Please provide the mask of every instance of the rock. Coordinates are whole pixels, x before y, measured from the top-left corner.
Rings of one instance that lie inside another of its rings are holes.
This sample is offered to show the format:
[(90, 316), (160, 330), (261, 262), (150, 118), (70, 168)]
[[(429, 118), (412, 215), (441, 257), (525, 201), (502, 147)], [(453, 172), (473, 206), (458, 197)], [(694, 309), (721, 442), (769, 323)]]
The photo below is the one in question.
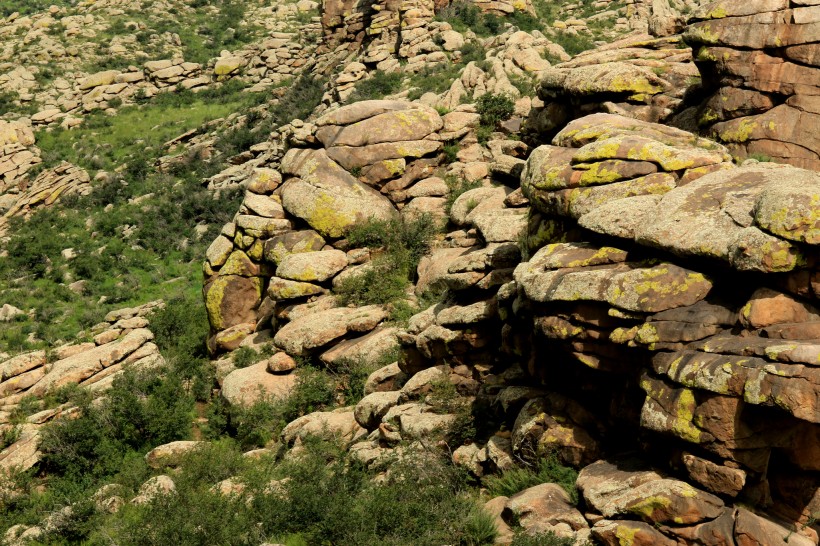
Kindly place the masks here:
[(300, 177), (289, 179), (281, 188), (282, 202), (288, 212), (304, 220), (314, 229), (322, 235), (337, 238), (343, 236), (351, 226), (372, 219), (388, 220), (395, 215), (395, 209), (388, 200), (377, 192), (356, 180), (335, 162), (328, 158), (324, 150), (306, 150), (290, 149), (282, 161), (282, 169), (284, 173)]
[(265, 259), (272, 263), (277, 264), (286, 256), (291, 253), (312, 252), (321, 250), (325, 245), (325, 240), (316, 232), (312, 230), (303, 230), (299, 231), (291, 231), (274, 237), (265, 241), (264, 253)]
[(513, 451), (520, 456), (543, 456), (554, 452), (563, 461), (574, 466), (587, 464), (598, 457), (600, 450), (598, 442), (593, 435), (595, 431), (595, 422), (593, 417), (577, 403), (560, 395), (554, 394), (548, 397), (536, 398), (528, 401), (521, 410), (516, 419), (513, 427), (512, 442)]
[(4, 304), (0, 309), (0, 322), (9, 322), (13, 320), (19, 316), (24, 316), (27, 314), (20, 309), (9, 304)]
[(223, 381), (221, 395), (229, 404), (238, 406), (247, 407), (261, 399), (269, 397), (281, 399), (288, 397), (296, 382), (296, 375), (292, 373), (284, 375), (269, 373), (267, 363), (263, 361), (245, 368), (235, 370), (228, 374)]
[(543, 534), (551, 532), (559, 536), (573, 537), (575, 531), (587, 528), (588, 524), (580, 512), (571, 505), (569, 495), (559, 484), (545, 483), (524, 490), (512, 496), (507, 500), (503, 514), (505, 521), (516, 522), (531, 535)]
[(436, 110), (418, 104), (376, 100), (359, 102), (353, 105), (348, 105), (320, 119), (316, 123), (320, 128), (315, 136), (327, 147), (336, 146), (364, 146), (382, 143), (420, 140), (443, 127), (443, 122)]
[(793, 546), (811, 546), (816, 542), (809, 538), (796, 533), (770, 520), (761, 517), (744, 508), (738, 508), (735, 529), (735, 542), (740, 546), (788, 545)]
[(355, 406), (354, 413), (357, 423), (368, 430), (372, 430), (377, 428), (385, 414), (394, 406), (398, 404), (401, 393), (397, 391), (389, 392), (375, 392), (367, 395)]
[(288, 374), (297, 367), (296, 361), (286, 353), (280, 352), (265, 360), (267, 371), (273, 374)]
[(445, 51), (456, 51), (461, 49), (464, 44), (464, 39), (462, 35), (455, 31), (449, 30), (441, 33), (440, 35), (442, 42), (442, 46)]
[(402, 385), (406, 378), (406, 376), (397, 363), (392, 363), (371, 373), (365, 384), (364, 391), (366, 395), (376, 392), (382, 392), (398, 390)]
[(667, 537), (652, 526), (646, 523), (637, 521), (620, 521), (602, 520), (595, 523), (592, 528), (592, 536), (606, 546), (621, 546), (624, 537), (628, 537), (634, 546), (676, 546), (678, 542)]
[(281, 259), (276, 271), (277, 276), (297, 281), (312, 282), (323, 282), (329, 280), (348, 265), (346, 253), (334, 249), (322, 251), (290, 254)]
[(205, 284), (203, 291), (210, 324), (213, 330), (222, 330), (239, 324), (255, 322), (256, 318), (256, 310), (261, 302), (262, 290), (262, 284), (259, 278), (234, 275), (222, 275)]
[(159, 475), (151, 478), (141, 485), (138, 495), (132, 499), (132, 503), (138, 505), (148, 504), (157, 497), (175, 493), (176, 487), (172, 478), (166, 475)]
[(715, 137), (723, 141), (740, 157), (761, 154), (796, 166), (817, 170), (820, 165), (818, 138), (809, 128), (816, 124), (820, 116), (816, 101), (819, 87), (813, 75), (817, 65), (816, 48), (813, 43), (817, 41), (815, 7), (793, 7), (782, 2), (745, 5), (739, 2), (717, 2), (700, 7), (694, 12), (683, 37), (693, 47), (695, 60), (702, 77), (707, 95), (698, 112), (698, 121)]
[(346, 443), (351, 443), (367, 432), (359, 426), (355, 419), (353, 410), (349, 408), (341, 408), (332, 412), (314, 412), (299, 418), (287, 425), (282, 432), (282, 439), (287, 445), (291, 445), (298, 440), (303, 440), (309, 436), (315, 436), (332, 441), (342, 441)]
[(195, 441), (176, 441), (170, 443), (161, 445), (154, 448), (145, 455), (146, 464), (151, 468), (156, 469), (161, 469), (165, 467), (175, 467), (180, 465), (186, 456), (205, 445), (205, 442)]
[(274, 337), (274, 343), (281, 349), (294, 356), (300, 356), (325, 346), (331, 342), (351, 333), (365, 333), (374, 329), (388, 315), (380, 306), (367, 306), (353, 309), (347, 308), (336, 308), (307, 315), (293, 320), (280, 329)]
[(740, 319), (745, 326), (754, 329), (785, 323), (795, 323), (816, 322), (820, 321), (820, 311), (813, 306), (799, 301), (794, 298), (780, 292), (765, 288), (760, 288), (754, 292), (749, 301), (741, 310)]
[[(277, 277), (272, 277), (268, 284), (267, 296), (276, 301), (284, 300), (297, 299), (320, 294), (325, 293), (325, 289), (315, 284), (290, 280)], [(314, 273), (308, 270), (307, 273)], [(307, 271), (302, 270), (303, 274)]]
[(113, 70), (99, 72), (89, 76), (80, 82), (79, 87), (80, 90), (85, 90), (93, 88), (112, 84), (117, 76), (119, 75), (119, 71)]
[(588, 503), (607, 518), (615, 516), (637, 517), (651, 523), (672, 523), (680, 525), (692, 524), (716, 518), (723, 513), (724, 504), (718, 497), (696, 489), (684, 482), (662, 477), (652, 471), (638, 471), (622, 470), (609, 462), (599, 461), (581, 470), (578, 478), (577, 485)]
[(379, 327), (364, 336), (343, 341), (337, 344), (331, 349), (320, 355), (321, 360), (330, 366), (338, 366), (347, 363), (378, 361), (383, 359), (399, 349), (397, 335), (398, 329), (390, 327)]
[(690, 478), (706, 489), (714, 493), (731, 497), (737, 496), (744, 486), (746, 481), (746, 473), (741, 469), (720, 465), (689, 453), (685, 453), (682, 458)]

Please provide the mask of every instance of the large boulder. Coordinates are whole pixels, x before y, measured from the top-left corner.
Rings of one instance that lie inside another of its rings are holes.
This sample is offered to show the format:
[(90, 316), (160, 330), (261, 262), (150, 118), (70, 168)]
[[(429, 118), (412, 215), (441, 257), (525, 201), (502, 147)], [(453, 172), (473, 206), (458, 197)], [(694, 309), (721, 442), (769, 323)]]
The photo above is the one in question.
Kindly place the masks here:
[(352, 226), (370, 219), (388, 220), (398, 213), (389, 200), (376, 191), (358, 181), (328, 156), (324, 150), (301, 149), (290, 149), (282, 160), (282, 173), (293, 176), (281, 186), (282, 203), (287, 212), (306, 221), (309, 225), (323, 236), (336, 238), (343, 237)]
[(263, 361), (245, 368), (235, 370), (228, 374), (223, 381), (221, 395), (229, 404), (244, 407), (251, 406), (256, 402), (267, 398), (284, 399), (289, 395), (297, 381), (295, 373), (285, 374), (274, 374), (269, 372), (267, 362)]

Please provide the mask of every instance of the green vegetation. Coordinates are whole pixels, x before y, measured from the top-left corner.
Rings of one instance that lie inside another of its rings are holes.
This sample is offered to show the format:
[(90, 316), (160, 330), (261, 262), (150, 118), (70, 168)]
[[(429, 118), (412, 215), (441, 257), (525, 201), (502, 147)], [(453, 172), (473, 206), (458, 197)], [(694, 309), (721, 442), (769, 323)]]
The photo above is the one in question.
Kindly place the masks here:
[(436, 222), (426, 214), (414, 219), (372, 220), (356, 227), (348, 234), (348, 241), (353, 248), (370, 247), (374, 254), (373, 260), (357, 275), (346, 278), (337, 288), (336, 292), (343, 304), (354, 303), (359, 305), (396, 303), (406, 299), (408, 286), (414, 278), (419, 261), (430, 247), (432, 241), (439, 229)]
[(76, 2), (72, 0), (0, 0), (0, 17), (7, 17), (16, 12), (22, 15), (28, 15), (42, 11), (47, 10), (50, 6), (55, 5), (59, 7), (72, 7)]
[[(183, 297), (192, 302), (200, 299), (198, 282), (167, 282), (171, 279), (197, 279), (203, 253), (222, 225), (232, 220), (241, 200), (242, 191), (224, 191), (217, 195), (202, 186), (203, 179), (215, 173), (220, 163), (203, 161), (197, 157), (181, 157), (171, 172), (159, 172), (154, 165), (158, 157), (175, 152), (164, 147), (170, 139), (236, 111), (246, 111), (245, 122), (218, 134), (216, 148), (225, 156), (236, 154), (267, 138), (270, 131), (296, 116), (306, 117), (321, 100), (323, 81), (302, 77), (286, 90), (279, 102), (267, 108), (267, 117), (255, 113), (264, 94), (244, 94), (242, 83), (230, 83), (202, 93), (180, 92), (162, 94), (140, 105), (122, 108), (114, 117), (99, 113), (88, 116), (80, 129), (41, 131), (37, 136), (44, 160), (43, 168), (53, 167), (65, 159), (87, 169), (92, 177), (100, 170), (110, 173), (86, 197), (68, 196), (58, 205), (36, 212), (28, 220), (14, 219), (5, 248), (9, 255), (0, 262), (0, 295), (4, 301), (23, 309), (36, 309), (33, 318), (23, 317), (0, 331), (0, 351), (17, 352), (67, 339), (101, 320), (107, 310), (142, 303), (151, 299)], [(76, 281), (87, 281), (84, 287), (72, 290), (67, 286)], [(74, 257), (62, 254), (63, 249), (73, 249)], [(189, 359), (191, 352), (174, 356)]]
[(578, 503), (578, 494), (575, 484), (577, 477), (577, 472), (571, 468), (561, 464), (555, 454), (551, 454), (537, 461), (537, 466), (531, 467), (519, 467), (509, 470), (498, 476), (491, 476), (486, 479), (486, 486), (492, 496), (510, 496), (530, 487), (544, 483), (556, 483), (566, 490), (573, 504)]
[(480, 121), (481, 125), (495, 128), (499, 122), (509, 119), (513, 115), (515, 106), (514, 101), (508, 95), (489, 93), (480, 96), (476, 102), (476, 110), (480, 116)]
[(402, 74), (398, 72), (388, 73), (377, 70), (368, 79), (358, 82), (355, 89), (346, 102), (351, 103), (365, 100), (380, 99), (398, 92), (401, 88)]
[[(201, 544), (242, 545), (274, 541), (288, 544), (401, 545), (490, 545), (495, 535), (488, 528), (486, 516), (481, 516), (474, 502), (467, 494), (464, 477), (434, 453), (425, 455), (424, 461), (397, 463), (383, 484), (373, 484), (371, 473), (355, 465), (346, 464), (338, 448), (330, 444), (310, 441), (304, 454), (296, 460), (275, 464), (268, 458), (257, 462), (242, 459), (231, 444), (218, 445), (191, 455), (175, 477), (177, 495), (162, 496), (145, 506), (128, 506), (106, 523), (105, 530), (117, 543), (126, 545), (161, 544), (197, 545)], [(211, 484), (230, 477), (247, 485), (238, 495), (221, 495), (211, 489)]]
[(451, 175), (449, 175), (444, 178), (449, 190), (445, 204), (445, 211), (449, 214), (455, 201), (464, 193), (470, 190), (475, 189), (481, 186), (481, 181), (477, 180), (471, 181)]
[(77, 484), (90, 483), (96, 478), (110, 476), (120, 468), (125, 457), (132, 452), (142, 453), (154, 446), (189, 437), (193, 398), (184, 391), (180, 378), (175, 374), (161, 375), (155, 370), (138, 373), (128, 369), (116, 378), (112, 387), (100, 405), (92, 404), (90, 397), (78, 401), (80, 414), (76, 418), (59, 420), (44, 428), (41, 435), (40, 448), (43, 454), (41, 469), (51, 474), (60, 476)]

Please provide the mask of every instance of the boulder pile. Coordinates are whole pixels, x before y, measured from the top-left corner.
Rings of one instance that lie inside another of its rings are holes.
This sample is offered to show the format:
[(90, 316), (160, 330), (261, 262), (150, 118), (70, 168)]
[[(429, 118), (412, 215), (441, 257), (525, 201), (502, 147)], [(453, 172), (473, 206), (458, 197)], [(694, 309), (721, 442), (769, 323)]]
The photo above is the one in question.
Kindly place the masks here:
[(527, 129), (537, 137), (551, 137), (569, 121), (594, 112), (604, 112), (656, 123), (661, 123), (671, 119), (685, 107), (684, 101), (688, 88), (700, 77), (697, 68), (692, 61), (692, 51), (682, 43), (680, 35), (657, 38), (644, 33), (633, 33), (627, 37), (582, 53), (543, 72), (537, 95), (545, 104), (532, 112)]

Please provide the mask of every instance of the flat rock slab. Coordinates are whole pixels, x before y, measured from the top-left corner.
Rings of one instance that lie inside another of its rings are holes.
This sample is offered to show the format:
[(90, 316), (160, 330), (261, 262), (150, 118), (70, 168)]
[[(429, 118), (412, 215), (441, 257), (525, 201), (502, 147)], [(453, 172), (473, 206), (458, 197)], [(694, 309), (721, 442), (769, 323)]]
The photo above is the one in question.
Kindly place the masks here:
[(281, 328), (274, 337), (274, 342), (277, 347), (294, 356), (299, 356), (307, 354), (313, 350), (321, 348), (333, 341), (343, 337), (349, 333), (365, 333), (372, 330), (387, 317), (387, 313), (382, 307), (373, 305), (359, 308), (335, 308), (306, 315), (293, 320)]
[(296, 382), (296, 375), (292, 373), (283, 375), (270, 373), (267, 368), (267, 362), (263, 361), (248, 367), (235, 370), (226, 376), (222, 385), (221, 395), (229, 404), (243, 407), (247, 407), (262, 399), (270, 397), (280, 399), (286, 398), (292, 390)]

